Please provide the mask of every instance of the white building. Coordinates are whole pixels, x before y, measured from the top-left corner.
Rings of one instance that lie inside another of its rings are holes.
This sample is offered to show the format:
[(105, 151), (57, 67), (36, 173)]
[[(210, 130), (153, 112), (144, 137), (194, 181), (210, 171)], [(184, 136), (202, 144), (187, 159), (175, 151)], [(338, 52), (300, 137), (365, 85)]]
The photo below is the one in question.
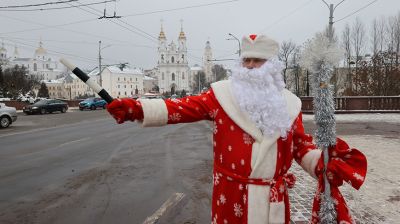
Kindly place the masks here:
[(197, 78), (201, 78), (198, 75), (199, 72), (203, 71), (203, 68), (200, 66), (196, 64), (190, 68), (190, 81), (189, 79), (190, 90), (192, 91), (188, 92), (194, 94), (193, 89), (200, 89), (204, 88), (202, 86), (198, 87), (194, 87), (194, 86), (197, 82), (197, 86), (200, 82), (200, 80), (194, 80)]
[(131, 97), (136, 94), (144, 94), (143, 86), (144, 74), (141, 69), (133, 68), (133, 69), (126, 66), (122, 67), (112, 66), (108, 66), (102, 70), (101, 75), (101, 84), (104, 89), (108, 91), (111, 96), (116, 98)]
[(190, 70), (188, 65), (187, 56), (186, 37), (181, 26), (181, 31), (177, 40), (177, 46), (172, 40), (170, 44), (167, 44), (167, 39), (164, 32), (162, 26), (159, 36), (157, 69), (158, 85), (160, 89), (160, 93), (169, 92), (173, 92), (185, 90), (187, 92), (189, 89), (189, 79), (188, 75)]
[(213, 64), (212, 62), (213, 58), (212, 57), (212, 51), (211, 46), (209, 41), (207, 41), (204, 53), (203, 62), (203, 67), (205, 74), (206, 82), (210, 83), (215, 82), (215, 76), (212, 71)]
[(42, 47), (42, 43), (40, 40), (39, 46), (36, 50), (32, 58), (20, 58), (17, 47), (15, 47), (14, 52), (14, 56), (8, 59), (9, 61), (9, 66), (12, 67), (16, 65), (27, 68), (28, 74), (35, 76), (40, 80), (54, 80), (60, 78), (62, 74), (62, 70), (60, 69), (57, 61), (51, 58), (48, 54), (46, 49)]
[(143, 83), (144, 81), (143, 86), (143, 92), (145, 93), (154, 92), (153, 90), (158, 84), (158, 80), (149, 76), (144, 76)]

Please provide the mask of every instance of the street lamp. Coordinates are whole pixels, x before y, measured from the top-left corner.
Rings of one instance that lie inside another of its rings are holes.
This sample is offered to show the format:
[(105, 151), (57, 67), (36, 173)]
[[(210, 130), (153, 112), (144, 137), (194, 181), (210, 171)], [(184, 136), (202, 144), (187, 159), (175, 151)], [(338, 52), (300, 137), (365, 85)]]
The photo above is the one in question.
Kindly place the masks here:
[(101, 47), (101, 41), (99, 41), (99, 80), (100, 78), (99, 82), (100, 86), (102, 86), (102, 82), (101, 71), (101, 66), (102, 68), (101, 61), (102, 57), (101, 56), (101, 50), (105, 49), (106, 48), (111, 46), (111, 44), (108, 45), (104, 47)]
[[(238, 53), (240, 58), (241, 52), (241, 46), (240, 41), (237, 37), (230, 33), (228, 33), (228, 35), (234, 38), (238, 43), (239, 48)], [(229, 39), (229, 38), (226, 40), (232, 40), (234, 39)]]

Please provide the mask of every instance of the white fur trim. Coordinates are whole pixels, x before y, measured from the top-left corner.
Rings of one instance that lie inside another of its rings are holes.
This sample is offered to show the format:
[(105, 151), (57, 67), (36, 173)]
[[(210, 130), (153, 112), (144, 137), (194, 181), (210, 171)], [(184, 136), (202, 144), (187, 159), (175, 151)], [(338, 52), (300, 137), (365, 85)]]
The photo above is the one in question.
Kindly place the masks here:
[(168, 120), (168, 111), (165, 103), (164, 100), (160, 99), (141, 99), (140, 101), (142, 106), (144, 117), (142, 125), (143, 127), (162, 126), (167, 124)]
[(279, 51), (279, 46), (278, 42), (264, 35), (257, 35), (257, 37), (253, 40), (247, 36), (242, 37), (242, 43), (241, 48), (242, 58), (255, 58), (268, 59), (272, 57), (277, 55)]
[(316, 150), (312, 150), (305, 154), (302, 159), (301, 164), (300, 164), (302, 168), (312, 176), (316, 179), (315, 168), (321, 156), (321, 150), (315, 149)]
[(270, 203), (270, 210), (269, 214), (270, 214), (269, 220), (269, 224), (284, 224), (285, 222), (285, 206), (284, 202), (273, 202), (275, 203)]
[(269, 186), (265, 186), (253, 185), (249, 184), (248, 187), (248, 224), (264, 224), (268, 223), (269, 217), (268, 218), (270, 208), (269, 197), (270, 188)]

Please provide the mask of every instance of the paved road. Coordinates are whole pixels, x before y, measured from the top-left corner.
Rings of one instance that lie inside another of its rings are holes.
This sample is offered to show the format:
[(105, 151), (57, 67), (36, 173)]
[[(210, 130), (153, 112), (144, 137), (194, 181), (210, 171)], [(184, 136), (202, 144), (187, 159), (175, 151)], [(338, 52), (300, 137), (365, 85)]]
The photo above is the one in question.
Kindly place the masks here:
[[(0, 153), (0, 223), (141, 223), (152, 214), (175, 192), (181, 192), (186, 194), (184, 213), (175, 215), (189, 222), (198, 223), (208, 219), (210, 203), (211, 175), (212, 164), (210, 158), (211, 153), (209, 145), (211, 135), (204, 135), (210, 129), (207, 123), (196, 125), (190, 124), (176, 125), (165, 128), (140, 128), (138, 124), (132, 123), (117, 125), (104, 111), (83, 112), (77, 111), (65, 114), (22, 116), (9, 133), (2, 130), (0, 137), (1, 148)], [(86, 117), (85, 121), (77, 123), (81, 114)], [(32, 129), (32, 124), (43, 124), (35, 127), (40, 129)]]
[[(175, 192), (181, 192), (187, 195), (181, 206), (181, 212), (173, 212), (164, 223), (209, 223), (212, 170), (211, 134), (209, 125), (206, 121), (199, 124), (184, 124), (158, 128), (141, 128), (136, 122), (117, 126), (104, 110), (90, 111), (71, 110), (65, 114), (56, 114), (25, 116), (21, 114), (18, 120), (11, 128), (0, 130), (0, 223), (140, 223), (153, 213)], [(392, 140), (389, 149), (398, 143), (400, 132), (400, 124), (391, 122), (376, 122), (365, 120), (360, 122), (348, 121), (338, 121), (338, 134), (367, 149), (377, 141)], [(397, 185), (384, 179), (386, 169), (400, 168), (380, 161), (385, 152), (376, 155), (372, 149), (366, 152), (379, 167), (372, 166), (370, 179), (374, 181), (385, 181), (388, 186), (386, 209), (399, 203)], [(303, 193), (304, 188), (313, 189), (312, 182), (299, 182), (299, 187), (294, 192), (294, 216), (299, 222), (307, 217), (306, 207), (311, 203), (308, 199), (311, 193)], [(375, 197), (372, 203), (368, 199), (356, 201), (355, 206), (360, 207), (359, 201), (369, 201), (361, 205), (368, 210), (382, 202), (379, 197)], [(400, 158), (398, 151), (390, 150), (390, 161), (394, 163)], [(305, 116), (305, 126), (311, 133), (314, 128), (312, 120)], [(379, 185), (371, 185), (375, 187), (363, 191), (363, 198), (367, 197), (371, 190), (375, 191)], [(394, 173), (392, 180), (399, 180), (398, 175)], [(308, 178), (300, 176), (300, 181)], [(391, 216), (390, 212), (384, 215)]]

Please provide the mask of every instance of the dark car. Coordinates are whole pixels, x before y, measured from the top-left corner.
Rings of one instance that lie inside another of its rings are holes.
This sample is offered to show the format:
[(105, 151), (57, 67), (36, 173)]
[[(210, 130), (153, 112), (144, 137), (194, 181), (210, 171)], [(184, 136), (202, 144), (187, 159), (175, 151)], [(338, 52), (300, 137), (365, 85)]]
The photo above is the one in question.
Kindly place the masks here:
[(105, 109), (106, 107), (107, 102), (104, 99), (100, 98), (88, 98), (83, 101), (79, 103), (79, 109), (82, 110), (87, 109), (94, 110), (98, 108), (102, 108)]
[(39, 114), (51, 113), (55, 111), (60, 111), (61, 113), (65, 113), (68, 109), (68, 104), (60, 100), (52, 99), (45, 99), (37, 102), (31, 105), (30, 105), (23, 107), (23, 112), (29, 115), (30, 114), (41, 113)]

